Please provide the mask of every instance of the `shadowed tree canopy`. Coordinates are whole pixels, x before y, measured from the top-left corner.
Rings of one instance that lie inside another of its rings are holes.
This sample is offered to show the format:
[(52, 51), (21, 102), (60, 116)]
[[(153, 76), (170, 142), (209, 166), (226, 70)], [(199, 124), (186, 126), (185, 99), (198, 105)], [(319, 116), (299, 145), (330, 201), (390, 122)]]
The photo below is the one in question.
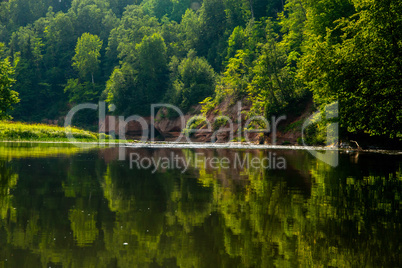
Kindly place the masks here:
[(108, 97), (106, 102), (116, 105), (116, 112), (130, 115), (137, 114), (145, 115), (150, 113), (150, 105), (161, 101), (168, 88), (169, 82), (169, 72), (167, 62), (167, 49), (163, 38), (160, 34), (156, 33), (150, 36), (145, 36), (140, 43), (135, 46), (135, 50), (133, 62), (125, 60), (121, 68), (116, 68), (113, 72), (110, 79), (107, 84), (106, 91)]

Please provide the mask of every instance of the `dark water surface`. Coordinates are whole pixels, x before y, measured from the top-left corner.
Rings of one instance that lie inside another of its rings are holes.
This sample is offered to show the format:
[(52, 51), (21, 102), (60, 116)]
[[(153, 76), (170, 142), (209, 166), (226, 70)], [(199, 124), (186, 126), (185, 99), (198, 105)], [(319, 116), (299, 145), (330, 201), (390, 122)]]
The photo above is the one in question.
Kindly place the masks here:
[[(28, 144), (0, 143), (0, 267), (313, 267), (401, 267), (402, 237), (402, 159), (401, 155), (391, 155), (375, 153), (339, 153), (339, 166), (334, 168), (316, 159), (306, 151), (297, 150), (163, 149), (130, 149), (125, 152), (126, 161), (119, 161), (117, 148), (80, 149), (70, 145)], [(130, 154), (144, 165), (151, 159), (165, 161), (163, 165), (138, 168), (135, 163), (130, 167)], [(214, 167), (211, 159), (223, 160), (230, 167)], [(187, 169), (179, 165), (180, 159), (188, 159), (190, 163)]]

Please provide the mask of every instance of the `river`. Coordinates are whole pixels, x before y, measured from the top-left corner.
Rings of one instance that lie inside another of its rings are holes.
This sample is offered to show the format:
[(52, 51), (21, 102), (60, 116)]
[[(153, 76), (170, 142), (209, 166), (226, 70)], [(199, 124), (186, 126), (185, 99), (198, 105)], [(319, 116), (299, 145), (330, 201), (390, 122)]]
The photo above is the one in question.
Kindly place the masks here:
[(134, 148), (79, 148), (71, 144), (0, 143), (0, 267), (314, 267), (400, 267), (402, 247), (400, 242), (402, 227), (402, 155), (377, 152), (357, 152), (331, 151), (338, 159), (336, 167), (318, 160), (307, 151), (272, 148), (181, 148), (177, 146), (166, 146), (162, 148), (143, 148), (138, 145)]

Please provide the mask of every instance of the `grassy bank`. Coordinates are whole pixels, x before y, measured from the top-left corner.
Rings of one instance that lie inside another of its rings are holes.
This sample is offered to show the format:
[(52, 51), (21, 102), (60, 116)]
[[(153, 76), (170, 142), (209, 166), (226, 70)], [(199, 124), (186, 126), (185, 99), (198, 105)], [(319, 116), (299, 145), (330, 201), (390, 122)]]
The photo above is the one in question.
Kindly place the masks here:
[[(67, 137), (66, 129), (63, 127), (41, 124), (30, 124), (18, 122), (0, 121), (0, 140), (5, 141), (62, 141), (66, 142), (69, 141)], [(92, 132), (72, 127), (70, 128), (71, 132), (76, 140), (82, 142), (95, 142), (99, 140), (99, 134)]]
[(57, 143), (27, 142), (0, 142), (0, 159), (6, 159), (10, 160), (13, 159), (26, 158), (49, 157), (57, 157), (62, 155), (66, 156), (73, 155), (80, 152), (84, 150), (93, 148), (89, 144), (87, 148), (79, 147), (74, 144), (55, 142)]

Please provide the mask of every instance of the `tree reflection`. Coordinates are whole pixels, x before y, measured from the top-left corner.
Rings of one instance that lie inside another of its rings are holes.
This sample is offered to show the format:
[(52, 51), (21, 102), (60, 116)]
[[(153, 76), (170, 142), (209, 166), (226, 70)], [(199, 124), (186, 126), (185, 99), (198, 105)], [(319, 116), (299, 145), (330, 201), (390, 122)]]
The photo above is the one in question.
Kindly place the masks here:
[[(400, 195), (402, 191), (401, 162), (399, 157), (360, 154), (358, 160), (351, 161), (350, 155), (340, 155), (340, 167), (334, 169), (316, 160), (304, 152), (283, 152), (288, 168), (284, 171), (253, 168), (228, 169), (213, 169), (200, 162), (184, 173), (179, 170), (161, 170), (155, 174), (143, 169), (129, 169), (127, 163), (109, 159), (105, 162), (102, 155), (115, 153), (109, 149), (55, 158), (19, 158), (12, 161), (0, 159), (0, 262), (6, 260), (15, 266), (29, 260), (40, 265), (58, 264), (68, 267), (144, 267), (156, 266), (173, 267), (238, 266), (242, 267), (347, 266), (399, 266), (399, 255), (391, 253), (402, 251), (397, 236), (401, 230)], [(205, 155), (233, 158), (234, 150), (203, 150)], [(138, 150), (142, 156), (164, 156), (165, 150)], [(175, 153), (192, 158), (199, 150), (176, 150)], [(256, 157), (265, 157), (266, 151), (239, 151), (240, 154), (249, 153)]]
[(16, 186), (18, 179), (18, 174), (14, 173), (12, 169), (8, 160), (0, 160), (0, 219), (9, 221), (9, 217), (15, 219), (15, 212), (11, 204), (12, 195), (11, 194), (11, 190)]

